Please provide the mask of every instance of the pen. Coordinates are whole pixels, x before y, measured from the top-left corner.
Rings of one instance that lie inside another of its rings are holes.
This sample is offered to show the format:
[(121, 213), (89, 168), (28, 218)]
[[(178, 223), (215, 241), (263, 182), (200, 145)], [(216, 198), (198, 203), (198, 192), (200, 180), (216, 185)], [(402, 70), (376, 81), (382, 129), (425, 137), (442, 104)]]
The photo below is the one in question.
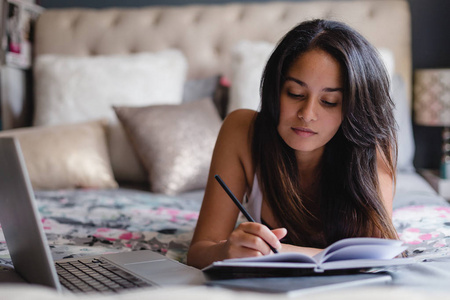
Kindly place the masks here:
[[(214, 175), (215, 178), (219, 183), (228, 195), (233, 201), (239, 209), (249, 222), (255, 222), (255, 221), (242, 205), (239, 201), (231, 191), (228, 187), (223, 181), (219, 175)], [(279, 252), (268, 243), (267, 242), (265, 243), (269, 246), (273, 253), (277, 253)]]

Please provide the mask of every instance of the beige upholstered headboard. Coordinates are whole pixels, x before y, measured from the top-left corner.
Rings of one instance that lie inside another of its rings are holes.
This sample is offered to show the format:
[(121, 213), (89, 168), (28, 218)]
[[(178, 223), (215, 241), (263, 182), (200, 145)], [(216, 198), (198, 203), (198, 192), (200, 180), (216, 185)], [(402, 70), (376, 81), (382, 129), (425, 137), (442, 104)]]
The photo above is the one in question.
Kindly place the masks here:
[(292, 27), (302, 20), (316, 18), (326, 18), (344, 21), (358, 30), (377, 47), (389, 48), (394, 52), (397, 73), (401, 74), (406, 83), (409, 95), (411, 88), (411, 38), (410, 11), (406, 0), (360, 0), (354, 1), (271, 2), (267, 3), (235, 3), (220, 5), (157, 6), (135, 9), (119, 9), (115, 8), (99, 10), (85, 9), (60, 9), (48, 10), (39, 18), (36, 30), (36, 39), (35, 55), (48, 54), (87, 55), (122, 54), (146, 51), (154, 51), (169, 48), (180, 48), (189, 60), (189, 78), (200, 78), (218, 74), (227, 74), (230, 49), (237, 41), (244, 39), (276, 42)]

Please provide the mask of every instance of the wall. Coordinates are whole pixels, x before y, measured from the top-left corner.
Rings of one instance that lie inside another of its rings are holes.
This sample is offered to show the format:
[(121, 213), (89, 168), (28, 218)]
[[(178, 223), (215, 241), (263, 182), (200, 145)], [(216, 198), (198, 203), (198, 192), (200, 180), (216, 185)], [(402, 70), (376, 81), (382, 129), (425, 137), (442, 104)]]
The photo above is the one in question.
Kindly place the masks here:
[[(450, 10), (450, 1), (446, 0), (409, 0), (411, 9), (412, 19), (413, 65), (414, 69), (427, 68), (450, 68), (450, 38), (449, 34), (450, 28), (450, 18), (447, 17)], [(414, 125), (414, 132), (416, 143), (416, 147), (415, 166), (425, 168), (439, 168), (441, 153), (441, 137), (442, 127), (436, 127), (436, 128)]]
[[(450, 0), (408, 0), (410, 4), (412, 19), (412, 37), (413, 65), (414, 69), (421, 68), (450, 68), (450, 38), (448, 33), (450, 32), (450, 18), (448, 18), (448, 12), (450, 12)], [(219, 3), (230, 2), (225, 0), (129, 0), (126, 1), (119, 0), (42, 0), (37, 3), (47, 8), (80, 7), (84, 7), (99, 8), (109, 6), (125, 7), (134, 6), (157, 5), (180, 5), (190, 3), (215, 4)], [(416, 142), (416, 149), (415, 166), (418, 168), (438, 168), (440, 160), (441, 146), (441, 132), (442, 128), (433, 128), (414, 125), (414, 131)], [(319, 0), (296, 0), (299, 1), (321, 1)], [(257, 2), (267, 2), (268, 0), (261, 0)], [(243, 2), (255, 2), (257, 1), (240, 1)]]

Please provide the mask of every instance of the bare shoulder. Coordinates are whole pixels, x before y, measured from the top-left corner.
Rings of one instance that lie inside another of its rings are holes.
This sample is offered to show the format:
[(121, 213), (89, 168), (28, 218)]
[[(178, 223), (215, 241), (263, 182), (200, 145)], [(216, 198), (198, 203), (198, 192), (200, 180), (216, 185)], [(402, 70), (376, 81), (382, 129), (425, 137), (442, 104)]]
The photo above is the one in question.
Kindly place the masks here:
[(212, 166), (213, 168), (217, 168), (217, 172), (221, 172), (223, 174), (230, 172), (239, 173), (238, 169), (233, 169), (236, 167), (241, 169), (245, 175), (246, 181), (248, 181), (253, 174), (251, 154), (252, 127), (254, 119), (257, 113), (256, 111), (244, 109), (240, 109), (232, 112), (225, 118), (217, 140)]
[(233, 144), (240, 143), (240, 147), (248, 144), (250, 137), (253, 121), (257, 113), (256, 111), (245, 109), (240, 109), (232, 112), (226, 117), (223, 123), (219, 137), (221, 139), (234, 141)]
[(235, 128), (233, 129), (242, 128), (240, 129), (250, 128), (253, 121), (256, 116), (257, 112), (253, 110), (245, 109), (240, 109), (233, 111), (229, 114), (227, 116), (224, 121), (223, 126), (223, 127), (228, 128)]

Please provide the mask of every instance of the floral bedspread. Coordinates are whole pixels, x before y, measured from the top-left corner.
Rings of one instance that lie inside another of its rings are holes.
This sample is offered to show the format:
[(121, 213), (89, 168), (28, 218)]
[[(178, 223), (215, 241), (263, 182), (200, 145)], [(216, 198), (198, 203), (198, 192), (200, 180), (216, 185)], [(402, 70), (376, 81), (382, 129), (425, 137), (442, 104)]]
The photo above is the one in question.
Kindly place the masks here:
[[(197, 219), (203, 195), (201, 191), (179, 196), (165, 196), (147, 192), (123, 189), (115, 190), (81, 190), (37, 191), (35, 194), (39, 211), (42, 217), (42, 222), (55, 260), (64, 258), (145, 249), (156, 251), (181, 262), (186, 262), (186, 255)], [(393, 216), (394, 223), (401, 239), (409, 246), (407, 251), (410, 256), (450, 256), (450, 206), (438, 205), (417, 205), (395, 209)], [(10, 269), (11, 263), (2, 232), (0, 230), (0, 266)]]
[(434, 205), (416, 205), (395, 209), (393, 215), (393, 221), (399, 235), (400, 239), (404, 241), (409, 246), (407, 250), (409, 256), (420, 256), (426, 258), (433, 257), (450, 256), (450, 206)]
[[(202, 198), (201, 192), (175, 197), (154, 194), (147, 192), (123, 189), (115, 190), (81, 190), (39, 191), (35, 193), (38, 209), (41, 215), (43, 226), (55, 260), (64, 258), (146, 249), (156, 251), (182, 262), (186, 261), (186, 254), (198, 216)], [(10, 264), (9, 256), (2, 232), (0, 230), (0, 264), (6, 265)]]

